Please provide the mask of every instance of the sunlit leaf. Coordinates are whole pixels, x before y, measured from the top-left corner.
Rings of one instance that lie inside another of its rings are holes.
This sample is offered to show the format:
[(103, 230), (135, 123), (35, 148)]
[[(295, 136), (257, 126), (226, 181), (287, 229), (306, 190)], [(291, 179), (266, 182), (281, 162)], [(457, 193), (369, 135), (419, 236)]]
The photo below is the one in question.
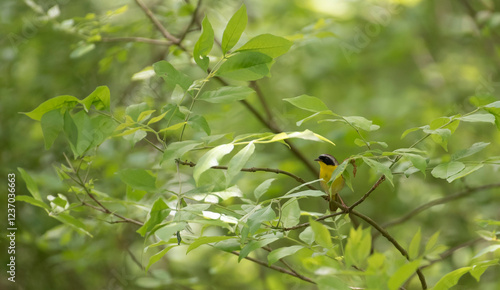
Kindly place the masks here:
[(232, 16), (227, 25), (223, 33), (221, 45), (222, 51), (224, 55), (232, 48), (236, 45), (246, 27), (248, 19), (247, 13), (245, 5), (242, 5), (238, 11)]

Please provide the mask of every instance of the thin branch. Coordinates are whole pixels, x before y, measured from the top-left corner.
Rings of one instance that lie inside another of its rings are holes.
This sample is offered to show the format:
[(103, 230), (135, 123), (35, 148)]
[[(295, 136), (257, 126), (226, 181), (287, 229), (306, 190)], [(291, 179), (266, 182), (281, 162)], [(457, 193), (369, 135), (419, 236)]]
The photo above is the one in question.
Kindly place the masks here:
[(194, 11), (190, 22), (182, 33), (179, 38), (179, 43), (181, 43), (185, 38), (190, 30), (191, 27), (196, 23), (198, 18), (197, 15), (202, 3), (202, 0), (199, 0), (196, 7)]
[(159, 21), (154, 15), (150, 9), (140, 0), (135, 0), (135, 1), (139, 7), (143, 10), (148, 17), (155, 26), (165, 38), (171, 41), (175, 44), (179, 44), (179, 39), (174, 36), (167, 31), (167, 30)]
[(250, 87), (253, 87), (256, 93), (258, 98), (261, 103), (263, 108), (266, 113), (267, 118), (268, 122), (273, 123), (274, 123), (273, 119), (273, 115), (261, 89), (257, 82), (258, 81), (251, 81), (250, 83)]
[(140, 37), (105, 37), (101, 39), (101, 42), (136, 42), (152, 44), (157, 45), (171, 45), (172, 43), (171, 41), (167, 41), (163, 40), (155, 39)]
[(382, 175), (367, 193), (366, 193), (357, 201), (350, 206), (349, 205), (348, 211), (351, 211), (358, 205), (368, 198), (371, 193), (385, 180), (385, 175)]
[[(297, 275), (297, 274), (291, 271), (284, 268), (273, 265), (270, 265), (266, 262), (255, 259), (248, 256), (244, 258), (246, 259), (253, 262), (265, 267), (272, 269), (279, 272), (287, 274), (305, 281), (313, 284), (317, 284), (314, 281), (309, 278), (306, 277), (301, 275)], [(237, 256), (239, 256), (239, 252), (235, 251), (230, 252)]]
[[(268, 168), (254, 167), (250, 167), (252, 168), (242, 168), (241, 171), (246, 172), (259, 172), (257, 171), (269, 172), (286, 175), (293, 178), (300, 183), (305, 184), (306, 182), (305, 180), (300, 177), (289, 172), (278, 169)], [(186, 165), (192, 167), (196, 166), (196, 163), (186, 161), (178, 160), (177, 161), (178, 163), (182, 165)], [(215, 169), (226, 170), (229, 168), (225, 166), (213, 166), (210, 168)], [(310, 184), (306, 184), (307, 187), (313, 190), (316, 190), (316, 188)]]
[(403, 216), (399, 218), (384, 224), (383, 225), (384, 228), (390, 227), (404, 222), (423, 211), (428, 209), (434, 206), (468, 196), (476, 192), (489, 189), (491, 188), (500, 187), (500, 183), (495, 183), (493, 184), (485, 185), (473, 188), (469, 188), (461, 192), (449, 195), (442, 198), (435, 199), (416, 208), (410, 212)]

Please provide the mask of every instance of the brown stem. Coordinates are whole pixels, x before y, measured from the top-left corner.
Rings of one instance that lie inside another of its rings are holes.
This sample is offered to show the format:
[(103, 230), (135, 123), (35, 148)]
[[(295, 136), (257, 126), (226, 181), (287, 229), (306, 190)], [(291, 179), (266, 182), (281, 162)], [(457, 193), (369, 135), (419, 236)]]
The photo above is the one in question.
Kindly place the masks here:
[[(284, 273), (289, 275), (300, 279), (313, 284), (317, 284), (314, 281), (307, 277), (301, 275), (297, 275), (297, 274), (289, 270), (273, 265), (268, 265), (268, 263), (247, 256), (247, 257), (244, 258), (246, 259), (253, 262), (265, 267), (275, 270), (279, 272)], [(239, 256), (239, 252), (235, 251), (230, 252), (237, 256)]]
[[(250, 167), (252, 168), (242, 168), (241, 171), (246, 172), (256, 172), (258, 171), (269, 172), (286, 175), (293, 178), (300, 183), (305, 184), (306, 182), (305, 180), (300, 177), (289, 172), (278, 169), (268, 168), (254, 167)], [(196, 166), (196, 163), (186, 161), (178, 160), (177, 161), (178, 163), (182, 165), (186, 165), (192, 167)], [(225, 166), (213, 166), (210, 168), (215, 169), (227, 170), (229, 168)], [(311, 189), (316, 191), (316, 189), (313, 185), (307, 184), (306, 186)]]
[(428, 209), (434, 206), (465, 197), (479, 191), (497, 187), (500, 187), (500, 183), (485, 185), (473, 188), (469, 188), (461, 192), (449, 195), (442, 198), (435, 199), (416, 208), (410, 212), (403, 216), (399, 218), (389, 222), (383, 224), (383, 227), (387, 228), (404, 222), (423, 211)]
[(351, 205), (348, 209), (350, 211), (351, 211), (358, 205), (368, 198), (371, 193), (385, 180), (385, 175), (382, 175), (372, 187), (368, 192), (363, 195), (360, 199)]
[(176, 44), (179, 44), (179, 39), (174, 36), (167, 31), (167, 30), (159, 21), (154, 15), (150, 9), (140, 0), (134, 0), (137, 4), (145, 13), (151, 21), (164, 37), (169, 40)]
[(172, 43), (171, 41), (167, 41), (163, 40), (146, 38), (142, 37), (105, 37), (101, 39), (101, 42), (138, 42), (151, 44), (158, 45), (171, 45)]

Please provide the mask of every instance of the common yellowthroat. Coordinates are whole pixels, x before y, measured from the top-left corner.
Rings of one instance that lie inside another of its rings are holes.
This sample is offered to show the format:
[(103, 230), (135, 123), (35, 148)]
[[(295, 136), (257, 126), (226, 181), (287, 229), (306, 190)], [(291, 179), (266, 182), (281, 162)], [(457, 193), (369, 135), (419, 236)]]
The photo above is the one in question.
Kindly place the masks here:
[(320, 169), (319, 178), (323, 180), (320, 181), (321, 186), (325, 192), (329, 195), (329, 207), (330, 211), (334, 212), (338, 207), (334, 201), (343, 203), (338, 194), (344, 186), (345, 182), (341, 174), (334, 180), (329, 189), (327, 183), (332, 178), (332, 174), (339, 164), (337, 160), (332, 155), (326, 154), (322, 154), (314, 161), (318, 161), (320, 165)]

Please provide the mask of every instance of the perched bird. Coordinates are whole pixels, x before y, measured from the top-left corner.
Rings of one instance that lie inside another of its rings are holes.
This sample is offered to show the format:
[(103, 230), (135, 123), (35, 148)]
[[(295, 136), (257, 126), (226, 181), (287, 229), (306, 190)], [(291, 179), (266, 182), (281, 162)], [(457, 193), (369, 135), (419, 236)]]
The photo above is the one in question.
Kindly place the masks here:
[(318, 161), (320, 165), (320, 169), (319, 178), (322, 179), (320, 183), (324, 191), (328, 194), (329, 198), (329, 207), (330, 211), (334, 212), (338, 208), (334, 201), (343, 203), (338, 194), (344, 186), (345, 182), (341, 174), (333, 182), (329, 188), (327, 182), (331, 180), (332, 174), (339, 164), (337, 160), (332, 155), (326, 154), (322, 154), (314, 161)]

